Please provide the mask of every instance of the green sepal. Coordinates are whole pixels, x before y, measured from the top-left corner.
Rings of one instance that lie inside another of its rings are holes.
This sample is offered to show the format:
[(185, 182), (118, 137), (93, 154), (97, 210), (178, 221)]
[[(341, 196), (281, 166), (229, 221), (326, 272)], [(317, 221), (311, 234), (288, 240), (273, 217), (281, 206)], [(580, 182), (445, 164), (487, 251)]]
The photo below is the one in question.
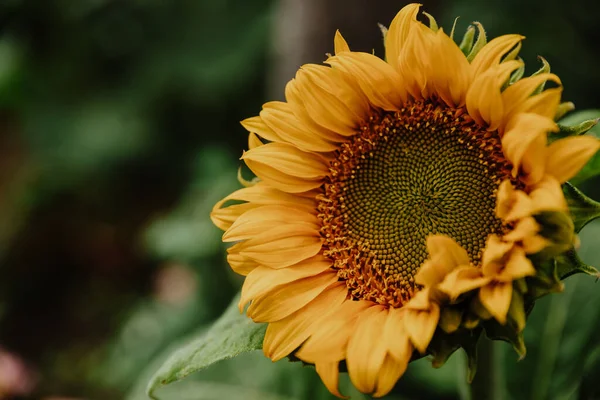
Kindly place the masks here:
[(523, 294), (527, 293), (529, 289), (528, 290), (527, 284), (525, 278), (521, 278), (514, 281), (515, 290), (519, 290), (518, 291)]
[(429, 27), (433, 32), (437, 32), (439, 28), (437, 22), (434, 17), (430, 14), (426, 12), (423, 12), (423, 13), (429, 20)]
[(385, 44), (388, 31), (388, 28), (384, 25), (380, 23), (377, 24), (381, 32), (384, 45), (385, 48)]
[(439, 368), (443, 366), (454, 352), (460, 348), (464, 348), (468, 356), (476, 345), (482, 331), (481, 327), (471, 330), (465, 328), (451, 334), (446, 333), (440, 329), (437, 329), (428, 348), (428, 353), (433, 356), (432, 361), (432, 366), (435, 368)]
[[(550, 65), (546, 59), (541, 56), (538, 56), (538, 61), (539, 59), (542, 63), (542, 67), (537, 71), (530, 76), (535, 76), (544, 73), (549, 73), (551, 70)], [(544, 90), (545, 86), (545, 82), (544, 82), (537, 87), (532, 94), (532, 96), (533, 96), (540, 93)]]
[(533, 264), (536, 265), (537, 272), (535, 276), (529, 277), (526, 278), (528, 289), (528, 298), (534, 300), (551, 293), (559, 293), (564, 290), (564, 286), (562, 283), (558, 274), (558, 267), (556, 262), (554, 259), (543, 262), (536, 261), (534, 257)]
[(466, 367), (467, 369), (466, 374), (467, 382), (470, 384), (473, 380), (477, 371), (477, 341), (473, 341), (463, 345), (463, 349), (467, 357), (467, 363)]
[(557, 121), (564, 117), (566, 114), (574, 110), (575, 110), (575, 106), (573, 102), (563, 102), (562, 104), (561, 102), (557, 108), (554, 118), (555, 121)]
[(518, 332), (522, 332), (525, 326), (527, 316), (523, 294), (516, 288), (516, 285), (513, 286), (512, 296), (508, 312), (508, 316), (509, 320), (513, 321), (515, 327)]
[(475, 35), (475, 27), (471, 24), (467, 29), (459, 45), (460, 50), (462, 51), (465, 56), (469, 56), (467, 55), (472, 51)]
[(600, 277), (600, 272), (595, 268), (583, 262), (579, 257), (575, 249), (573, 248), (556, 258), (557, 273), (560, 279), (563, 280), (570, 276), (578, 273), (582, 273), (597, 277)]
[(452, 28), (450, 32), (449, 38), (450, 37), (454, 42), (454, 34), (459, 17), (456, 17), (454, 20)]
[(473, 329), (480, 325), (481, 320), (480, 317), (472, 312), (467, 312), (464, 316), (462, 322), (462, 326), (466, 328), (467, 329)]
[(457, 307), (453, 307), (447, 304), (441, 311), (438, 325), (445, 333), (451, 334), (458, 330), (461, 324), (463, 315), (463, 310)]
[(585, 134), (595, 126), (597, 125), (600, 120), (600, 118), (586, 120), (574, 126), (568, 126), (558, 123), (559, 132), (551, 133), (548, 137), (548, 142), (551, 143), (557, 140), (565, 138), (571, 136), (579, 136)]
[(582, 228), (590, 222), (600, 217), (600, 203), (588, 197), (574, 186), (568, 182), (562, 185), (563, 192), (568, 204), (569, 209), (576, 233), (580, 232)]
[(536, 254), (537, 258), (543, 260), (551, 259), (569, 250), (577, 240), (574, 228), (574, 224), (572, 219), (567, 213), (560, 211), (543, 211), (533, 215), (536, 222), (540, 225), (541, 229), (539, 235), (546, 239), (549, 243), (543, 250)]
[[(524, 75), (525, 70), (525, 66), (523, 63), (521, 66), (512, 73), (507, 85), (511, 85), (520, 80)], [(519, 59), (521, 60), (520, 56)]]
[(487, 39), (485, 31), (481, 23), (477, 22), (473, 22), (473, 25), (475, 25), (478, 31), (477, 39), (471, 49), (466, 59), (471, 63), (475, 57), (479, 52), (487, 43)]
[(494, 319), (483, 322), (483, 327), (487, 337), (493, 340), (501, 340), (510, 343), (515, 351), (518, 355), (520, 361), (526, 356), (526, 349), (523, 337), (522, 332), (518, 331), (514, 321), (509, 318), (506, 324), (504, 326)]
[(479, 318), (483, 320), (491, 319), (493, 317), (481, 302), (479, 298), (479, 296), (475, 296), (471, 301), (469, 305), (469, 310)]
[(519, 41), (515, 47), (511, 50), (503, 57), (501, 62), (504, 62), (513, 60), (518, 57), (517, 56), (520, 51), (522, 46), (522, 42)]

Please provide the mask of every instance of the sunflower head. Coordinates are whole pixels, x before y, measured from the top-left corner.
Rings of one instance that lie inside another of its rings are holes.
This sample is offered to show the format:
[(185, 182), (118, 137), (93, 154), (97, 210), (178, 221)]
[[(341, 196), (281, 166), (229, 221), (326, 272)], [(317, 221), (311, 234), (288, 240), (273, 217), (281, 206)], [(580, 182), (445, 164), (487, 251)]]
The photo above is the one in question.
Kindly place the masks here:
[(505, 35), (487, 42), (481, 24), (470, 27), (459, 45), (430, 17), (429, 27), (416, 20), (420, 5), (411, 4), (399, 11), (385, 35), (385, 61), (371, 54), (351, 51), (339, 31), (334, 38), (335, 53), (321, 65), (304, 65), (285, 88), (286, 102), (267, 102), (259, 115), (241, 122), (249, 132), (249, 149), (241, 158), (258, 177), (217, 204), (211, 216), (215, 224), (225, 231), (223, 240), (232, 243), (227, 258), (234, 271), (246, 276), (239, 305), (254, 321), (268, 323), (263, 349), (273, 361), (290, 355), (314, 366), (326, 385), (336, 395), (340, 365), (345, 365), (356, 388), (379, 397), (390, 391), (411, 360), (431, 353), (439, 366), (460, 346), (470, 354), (480, 333), (510, 341), (523, 354), (522, 333), (527, 311), (536, 297), (561, 288), (554, 258), (571, 250), (577, 238), (560, 185), (576, 174), (600, 146), (596, 139), (586, 136), (568, 137), (549, 143), (548, 135), (559, 130), (554, 118), (568, 107), (560, 104), (561, 82), (546, 63), (538, 73), (523, 78), (524, 64), (518, 56), (523, 36)]

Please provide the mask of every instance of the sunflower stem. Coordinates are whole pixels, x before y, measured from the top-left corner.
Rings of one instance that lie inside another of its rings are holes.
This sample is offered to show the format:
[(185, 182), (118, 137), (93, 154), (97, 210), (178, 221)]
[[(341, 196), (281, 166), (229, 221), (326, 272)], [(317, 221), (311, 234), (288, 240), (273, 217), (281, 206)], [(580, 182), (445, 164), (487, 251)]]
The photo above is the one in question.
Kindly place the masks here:
[(470, 386), (471, 390), (471, 400), (500, 400), (504, 398), (503, 385), (501, 350), (495, 342), (483, 336), (478, 344), (477, 353), (477, 371), (473, 380)]

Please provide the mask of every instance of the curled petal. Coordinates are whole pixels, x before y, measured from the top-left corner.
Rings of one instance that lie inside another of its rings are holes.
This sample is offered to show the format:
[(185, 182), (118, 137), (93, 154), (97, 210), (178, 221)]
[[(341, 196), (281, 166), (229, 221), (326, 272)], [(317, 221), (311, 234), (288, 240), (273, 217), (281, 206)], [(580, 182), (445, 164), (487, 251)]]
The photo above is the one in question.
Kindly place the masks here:
[(406, 43), (413, 21), (415, 21), (420, 7), (420, 4), (413, 3), (406, 6), (401, 9), (392, 21), (390, 25), (386, 36), (385, 47), (387, 63), (398, 69), (398, 62), (400, 54)]
[(339, 30), (336, 30), (336, 33), (334, 39), (334, 50), (336, 55), (342, 52), (346, 51), (350, 51), (350, 49), (346, 41), (341, 34)]
[(591, 157), (595, 155), (600, 147), (600, 140), (590, 136), (578, 136), (576, 137), (570, 137), (553, 142), (548, 148), (546, 162), (546, 173), (553, 175), (561, 184), (575, 176), (583, 167), (588, 162)]
[(492, 68), (500, 64), (502, 57), (505, 55), (520, 42), (524, 39), (524, 36), (513, 34), (505, 35), (495, 38), (485, 45), (474, 58), (471, 64), (474, 76), (480, 75)]
[(480, 268), (469, 266), (463, 266), (456, 269), (450, 273), (438, 287), (439, 290), (445, 293), (449, 296), (451, 302), (455, 301), (459, 296), (463, 294), (481, 287), (487, 284), (491, 281), (491, 278), (483, 276)]
[(513, 289), (512, 282), (493, 282), (481, 288), (479, 294), (479, 298), (482, 304), (499, 323), (506, 324), (506, 318), (510, 305)]
[(495, 279), (502, 282), (512, 283), (512, 281), (528, 276), (532, 276), (536, 274), (536, 271), (531, 261), (527, 257), (524, 250), (519, 247), (514, 247), (507, 261), (505, 266), (499, 275)]
[(466, 250), (464, 249), (450, 237), (442, 235), (432, 235), (427, 238), (427, 248), (430, 256), (430, 260), (426, 261), (419, 269), (415, 277), (415, 282), (421, 285), (430, 287), (442, 281), (447, 274), (459, 265), (469, 265), (470, 261)]

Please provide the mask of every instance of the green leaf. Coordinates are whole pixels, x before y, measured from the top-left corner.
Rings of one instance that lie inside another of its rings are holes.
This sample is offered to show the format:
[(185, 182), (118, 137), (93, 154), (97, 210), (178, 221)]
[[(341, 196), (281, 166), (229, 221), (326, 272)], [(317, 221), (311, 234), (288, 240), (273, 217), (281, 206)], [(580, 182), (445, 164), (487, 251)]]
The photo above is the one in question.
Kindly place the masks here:
[(575, 228), (575, 232), (579, 233), (584, 226), (595, 219), (600, 217), (600, 203), (588, 197), (567, 181), (562, 187), (566, 199), (568, 204)]
[(231, 358), (243, 353), (261, 349), (265, 333), (266, 325), (255, 323), (239, 311), (237, 305), (240, 296), (236, 296), (225, 313), (215, 323), (207, 332), (175, 352), (171, 356), (154, 375), (148, 384), (147, 391), (148, 395), (153, 398), (155, 390), (159, 387), (182, 379), (195, 372), (202, 370), (219, 361)]

